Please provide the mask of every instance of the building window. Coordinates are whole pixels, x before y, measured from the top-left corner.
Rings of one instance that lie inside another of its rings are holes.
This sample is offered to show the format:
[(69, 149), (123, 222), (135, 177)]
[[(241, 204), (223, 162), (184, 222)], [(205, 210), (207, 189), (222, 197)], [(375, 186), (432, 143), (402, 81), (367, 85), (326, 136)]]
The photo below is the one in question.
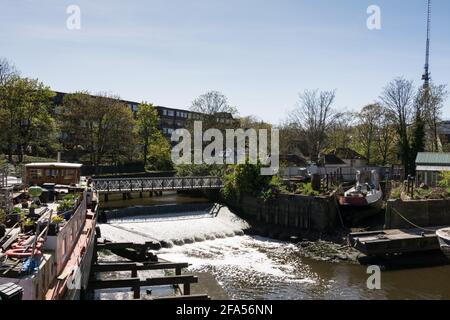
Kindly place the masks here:
[(39, 179), (43, 177), (44, 175), (44, 173), (42, 169), (31, 169), (30, 171), (30, 175), (31, 179)]
[(173, 117), (175, 113), (173, 112), (175, 111), (169, 110), (168, 109), (167, 114), (169, 117)]
[(58, 170), (54, 169), (48, 169), (46, 170), (47, 176), (47, 177), (54, 178), (56, 178), (58, 176), (59, 172)]
[(66, 169), (65, 172), (64, 179), (67, 180), (73, 180), (75, 179), (75, 175), (76, 173), (74, 169)]

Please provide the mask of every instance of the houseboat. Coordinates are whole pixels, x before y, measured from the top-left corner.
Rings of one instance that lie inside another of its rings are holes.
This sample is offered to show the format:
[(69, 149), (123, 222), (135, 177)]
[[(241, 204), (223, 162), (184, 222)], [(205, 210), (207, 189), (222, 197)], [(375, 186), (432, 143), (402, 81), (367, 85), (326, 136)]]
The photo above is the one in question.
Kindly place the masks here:
[(90, 270), (94, 254), (95, 235), (97, 216), (97, 195), (94, 189), (80, 179), (79, 172), (81, 165), (73, 164), (42, 164), (28, 164), (25, 181), (29, 187), (25, 188), (26, 197), (9, 212), (4, 222), (6, 229), (0, 236), (0, 299), (47, 300), (76, 300), (80, 298), (87, 288)]
[(38, 185), (42, 185), (45, 183), (51, 183), (63, 185), (71, 185), (76, 184), (80, 181), (81, 171), (82, 164), (54, 162), (56, 163), (32, 163), (25, 165), (25, 177), (24, 182), (26, 186)]

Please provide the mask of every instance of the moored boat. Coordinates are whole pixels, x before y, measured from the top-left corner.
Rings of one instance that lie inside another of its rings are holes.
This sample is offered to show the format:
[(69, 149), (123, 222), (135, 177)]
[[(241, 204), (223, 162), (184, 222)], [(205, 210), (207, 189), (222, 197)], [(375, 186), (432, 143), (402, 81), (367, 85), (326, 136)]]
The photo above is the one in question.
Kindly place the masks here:
[[(94, 253), (95, 233), (97, 217), (97, 196), (95, 190), (82, 182), (78, 174), (79, 165), (58, 163), (56, 164), (36, 164), (26, 167), (27, 171), (26, 181), (34, 186), (26, 189), (27, 197), (21, 204), (15, 206), (12, 213), (7, 216), (5, 233), (0, 239), (0, 299), (9, 299), (8, 293), (14, 292), (24, 300), (78, 300), (88, 284), (90, 269)], [(36, 186), (35, 179), (39, 179), (39, 184), (45, 188)], [(64, 179), (64, 184), (57, 185), (59, 179)]]
[(382, 206), (383, 200), (383, 192), (380, 185), (378, 173), (375, 171), (368, 172), (368, 171), (363, 172), (357, 171), (356, 178), (356, 185), (349, 190), (345, 191), (343, 195), (339, 197), (339, 204), (344, 216), (343, 218), (352, 225), (361, 221), (373, 215), (378, 214)]
[(450, 227), (448, 228), (446, 228), (438, 230), (436, 233), (438, 237), (441, 249), (446, 256), (450, 259)]

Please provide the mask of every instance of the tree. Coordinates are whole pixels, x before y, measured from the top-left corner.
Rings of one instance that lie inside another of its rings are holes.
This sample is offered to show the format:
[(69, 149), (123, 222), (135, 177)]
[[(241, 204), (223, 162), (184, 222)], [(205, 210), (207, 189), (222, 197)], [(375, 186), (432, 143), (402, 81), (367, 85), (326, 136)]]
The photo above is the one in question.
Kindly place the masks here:
[(14, 65), (5, 58), (0, 58), (0, 86), (2, 86), (6, 84), (11, 78), (19, 75), (18, 71), (17, 70)]
[(111, 96), (103, 94), (94, 97), (87, 92), (79, 92), (72, 94), (66, 95), (59, 112), (59, 121), (64, 131), (62, 132), (64, 149), (65, 151), (73, 154), (76, 159), (80, 159), (83, 155), (87, 156), (90, 161), (97, 169), (101, 164), (108, 163), (116, 164), (123, 161), (131, 159), (135, 151), (136, 141), (136, 137), (134, 127), (135, 123), (131, 110), (115, 96)]
[(369, 164), (373, 163), (372, 162), (372, 153), (374, 149), (377, 136), (378, 126), (378, 120), (381, 116), (382, 111), (382, 107), (378, 104), (371, 104), (364, 107), (358, 115), (358, 125), (356, 131), (357, 140)]
[(417, 102), (421, 107), (423, 111), (423, 120), (424, 124), (428, 127), (431, 144), (429, 147), (430, 151), (436, 152), (440, 151), (439, 140), (439, 127), (441, 119), (443, 106), (448, 94), (447, 90), (445, 85), (436, 85), (432, 84), (427, 88), (422, 88), (419, 90)]
[(412, 106), (414, 98), (414, 89), (412, 81), (405, 80), (404, 78), (396, 78), (386, 86), (380, 98), (383, 104), (391, 113), (394, 116), (396, 129), (399, 137), (399, 155), (405, 168), (405, 173), (410, 173), (414, 170), (411, 166), (411, 152), (409, 143), (408, 126), (410, 124), (412, 113)]
[(232, 121), (231, 118), (237, 114), (237, 109), (229, 104), (226, 96), (219, 92), (215, 91), (211, 91), (202, 95), (193, 101), (190, 110), (199, 114), (203, 123), (203, 127), (205, 130), (211, 128), (215, 128), (219, 129), (226, 128), (230, 128), (231, 123), (221, 122), (224, 120), (228, 120)]
[(355, 123), (354, 119), (356, 118), (354, 113), (350, 112), (345, 112), (338, 115), (337, 114), (334, 124), (330, 126), (328, 141), (328, 148), (334, 150), (340, 148), (344, 148), (351, 144), (353, 139), (354, 127)]
[(160, 131), (156, 131), (153, 135), (150, 143), (148, 149), (148, 158), (150, 165), (147, 167), (153, 170), (164, 171), (173, 170), (173, 164), (171, 158), (171, 146), (167, 139), (164, 137)]
[(144, 165), (146, 166), (149, 153), (149, 148), (152, 140), (162, 140), (155, 134), (159, 133), (158, 127), (159, 123), (159, 116), (157, 111), (152, 104), (142, 103), (138, 107), (136, 118), (136, 128), (139, 139), (142, 146), (142, 153), (144, 161)]
[(0, 87), (0, 123), (2, 130), (0, 130), (0, 138), (1, 146), (8, 156), (10, 162), (13, 160), (13, 155), (17, 154), (19, 162), (22, 162), (25, 154), (46, 156), (53, 153), (57, 147), (56, 138), (57, 131), (56, 124), (51, 114), (52, 102), (54, 94), (49, 88), (37, 80), (17, 77), (16, 75), (8, 77), (3, 77), (4, 82)]
[(297, 108), (290, 113), (289, 117), (291, 121), (303, 134), (305, 136), (309, 151), (309, 155), (313, 161), (319, 160), (318, 159), (319, 154), (325, 146), (329, 130), (334, 124), (339, 114), (332, 108), (335, 98), (335, 91), (328, 91), (318, 92), (318, 90), (306, 90), (299, 95), (299, 102)]
[(418, 152), (425, 152), (425, 140), (426, 136), (425, 127), (425, 123), (424, 118), (426, 105), (428, 104), (429, 98), (429, 92), (428, 88), (424, 89), (420, 89), (416, 96), (415, 103), (414, 101), (415, 115), (414, 122), (412, 127), (411, 148), (411, 162), (416, 159)]
[(397, 140), (396, 131), (393, 122), (394, 117), (393, 117), (391, 112), (384, 107), (380, 106), (381, 107), (380, 111), (379, 116), (376, 120), (376, 137), (375, 141), (376, 147), (376, 152), (378, 156), (378, 162), (383, 166), (394, 162), (393, 149)]

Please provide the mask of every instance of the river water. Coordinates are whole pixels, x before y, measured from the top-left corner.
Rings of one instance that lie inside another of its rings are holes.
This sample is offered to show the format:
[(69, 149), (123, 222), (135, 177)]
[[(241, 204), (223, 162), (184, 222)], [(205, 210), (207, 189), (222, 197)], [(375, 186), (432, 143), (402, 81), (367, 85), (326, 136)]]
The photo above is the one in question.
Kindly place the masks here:
[(112, 241), (143, 242), (155, 239), (185, 245), (175, 245), (171, 248), (165, 248), (157, 252), (159, 258), (174, 262), (189, 262), (191, 266), (188, 271), (195, 272), (210, 272), (232, 299), (418, 299), (450, 299), (450, 266), (446, 266), (381, 272), (381, 290), (368, 290), (367, 285), (368, 274), (365, 266), (347, 263), (333, 263), (309, 259), (301, 255), (301, 250), (297, 245), (255, 236), (242, 235), (242, 230), (246, 228), (246, 222), (238, 218), (226, 208), (223, 208), (217, 217), (213, 217), (204, 212), (193, 212), (180, 214), (153, 216), (142, 218), (132, 218), (101, 225), (102, 235)]

